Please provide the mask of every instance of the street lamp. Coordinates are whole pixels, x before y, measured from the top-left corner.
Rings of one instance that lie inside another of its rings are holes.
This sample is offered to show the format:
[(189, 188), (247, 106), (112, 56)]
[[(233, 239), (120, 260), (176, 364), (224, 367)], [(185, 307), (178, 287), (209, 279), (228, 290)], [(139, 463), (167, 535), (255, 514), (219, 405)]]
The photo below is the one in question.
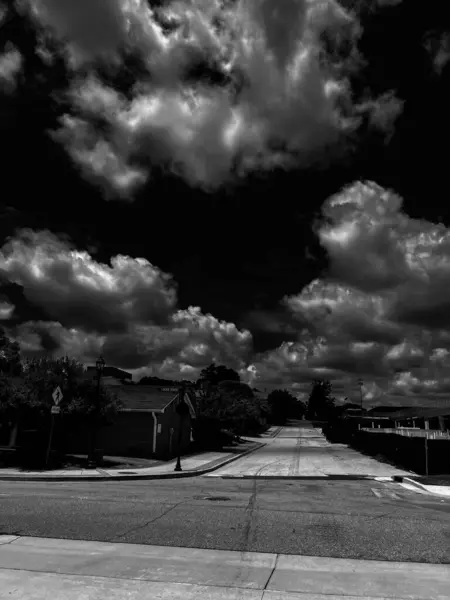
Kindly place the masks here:
[(98, 430), (100, 407), (100, 389), (101, 377), (106, 363), (101, 355), (96, 361), (97, 381), (96, 400), (95, 409), (92, 428), (91, 439), (91, 443), (90, 456), (88, 460), (88, 468), (96, 468), (96, 455), (95, 457), (97, 434)]
[(184, 400), (184, 387), (183, 384), (180, 388), (179, 393), (180, 400), (176, 408), (176, 412), (178, 415), (178, 432), (177, 455), (177, 460), (176, 465), (174, 471), (182, 471), (181, 464), (181, 449), (182, 439), (183, 425), (187, 416), (189, 415), (189, 408), (187, 404)]
[(361, 410), (361, 414), (363, 410), (363, 392), (362, 394), (363, 381), (362, 379), (358, 379), (358, 385), (360, 389), (360, 396)]

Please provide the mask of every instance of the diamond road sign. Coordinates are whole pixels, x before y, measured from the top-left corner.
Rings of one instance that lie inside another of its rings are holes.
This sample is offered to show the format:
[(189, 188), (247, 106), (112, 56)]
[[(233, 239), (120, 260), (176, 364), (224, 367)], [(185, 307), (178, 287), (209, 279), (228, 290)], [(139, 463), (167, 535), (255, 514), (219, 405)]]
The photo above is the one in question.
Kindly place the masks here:
[(53, 399), (56, 406), (58, 405), (63, 397), (62, 391), (61, 390), (59, 386), (54, 390), (54, 391), (52, 394)]

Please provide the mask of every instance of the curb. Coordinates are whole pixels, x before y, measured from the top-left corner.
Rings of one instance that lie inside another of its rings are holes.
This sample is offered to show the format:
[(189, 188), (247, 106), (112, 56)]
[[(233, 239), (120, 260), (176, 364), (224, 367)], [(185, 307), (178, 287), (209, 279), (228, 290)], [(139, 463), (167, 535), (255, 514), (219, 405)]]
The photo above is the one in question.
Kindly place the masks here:
[[(438, 492), (432, 490), (433, 485), (426, 486), (408, 477), (394, 476), (392, 480), (400, 483), (405, 482), (410, 484), (424, 491), (428, 494), (436, 496), (443, 497), (443, 495)], [(444, 496), (447, 497), (447, 495)]]
[(156, 474), (134, 475), (104, 475), (70, 476), (66, 475), (62, 476), (53, 476), (49, 475), (39, 476), (33, 475), (29, 476), (25, 475), (0, 475), (0, 481), (43, 481), (47, 482), (51, 481), (60, 482), (74, 481), (78, 482), (83, 481), (125, 481), (142, 480), (169, 479), (193, 477), (209, 473), (229, 464), (265, 446), (265, 443), (256, 443), (256, 446), (238, 454), (232, 456), (223, 460), (219, 463), (208, 467), (200, 467), (196, 469), (178, 472), (173, 472)]
[(271, 438), (275, 438), (281, 431), (283, 427), (284, 426), (279, 426), (278, 429), (275, 430), (275, 432), (272, 432), (274, 433), (270, 435)]
[(429, 493), (434, 493), (424, 485), (408, 477), (403, 477), (401, 481), (406, 482), (415, 486)]

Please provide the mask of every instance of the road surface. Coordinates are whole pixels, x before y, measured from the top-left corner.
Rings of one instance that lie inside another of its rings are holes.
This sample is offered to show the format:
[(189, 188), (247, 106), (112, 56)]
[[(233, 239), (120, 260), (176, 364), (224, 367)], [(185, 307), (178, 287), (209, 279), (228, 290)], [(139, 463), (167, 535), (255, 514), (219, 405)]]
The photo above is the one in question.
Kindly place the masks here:
[[(243, 458), (230, 465), (240, 473), (261, 469), (264, 455), (288, 469), (294, 464), (315, 474), (311, 479), (287, 479), (199, 477), (173, 480), (82, 482), (0, 482), (0, 534), (214, 549), (357, 559), (438, 563), (450, 564), (450, 501), (404, 488), (401, 484), (374, 480), (348, 480), (346, 474), (331, 479), (327, 477), (328, 470), (362, 469), (368, 459), (349, 454), (342, 448), (327, 451), (327, 445), (317, 434), (286, 428), (265, 450)], [(392, 468), (383, 464), (379, 473), (392, 473)], [(305, 465), (311, 459), (315, 470)]]
[(354, 476), (368, 476), (390, 477), (395, 475), (406, 476), (411, 475), (410, 471), (403, 470), (380, 460), (364, 455), (342, 444), (332, 444), (326, 440), (320, 429), (314, 427), (308, 422), (300, 420), (296, 426), (284, 427), (276, 437), (268, 440), (266, 446), (242, 459), (209, 474), (212, 477), (235, 476), (276, 476), (321, 477), (329, 475)]

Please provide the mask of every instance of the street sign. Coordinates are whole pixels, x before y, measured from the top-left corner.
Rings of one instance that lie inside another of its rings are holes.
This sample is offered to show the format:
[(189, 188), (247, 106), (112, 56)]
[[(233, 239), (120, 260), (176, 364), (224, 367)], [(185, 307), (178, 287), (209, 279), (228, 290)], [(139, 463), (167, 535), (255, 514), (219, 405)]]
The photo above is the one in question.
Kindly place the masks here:
[(60, 407), (55, 405), (51, 407), (51, 414), (60, 414), (61, 409)]
[(63, 396), (62, 392), (59, 386), (53, 391), (52, 395), (54, 402), (55, 405), (58, 406)]

